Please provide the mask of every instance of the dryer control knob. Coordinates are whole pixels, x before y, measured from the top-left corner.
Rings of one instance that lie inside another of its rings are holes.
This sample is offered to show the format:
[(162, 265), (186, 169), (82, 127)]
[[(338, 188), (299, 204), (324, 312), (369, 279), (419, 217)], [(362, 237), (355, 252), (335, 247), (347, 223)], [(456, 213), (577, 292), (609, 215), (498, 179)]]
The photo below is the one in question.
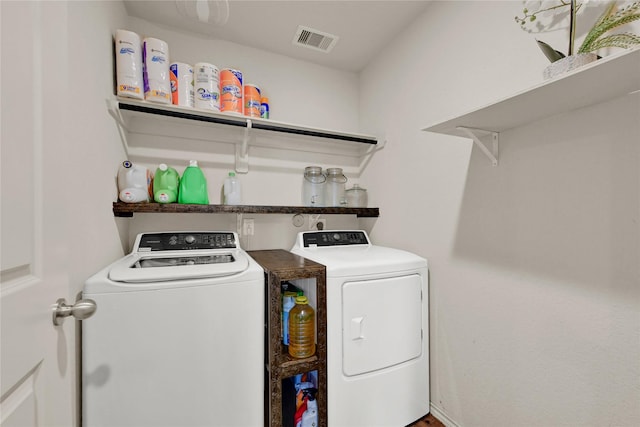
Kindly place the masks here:
[(333, 236), (334, 240), (339, 241), (341, 237), (340, 234), (337, 233), (333, 234)]
[(196, 240), (196, 239), (193, 235), (189, 235), (185, 237), (185, 242), (188, 244), (193, 244)]

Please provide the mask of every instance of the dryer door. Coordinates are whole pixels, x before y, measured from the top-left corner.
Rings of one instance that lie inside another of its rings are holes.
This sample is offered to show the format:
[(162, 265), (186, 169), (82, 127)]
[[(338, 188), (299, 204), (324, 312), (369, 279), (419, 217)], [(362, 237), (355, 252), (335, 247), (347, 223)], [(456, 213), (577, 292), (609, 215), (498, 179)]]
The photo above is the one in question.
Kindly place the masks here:
[(348, 377), (382, 369), (408, 361), (421, 355), (423, 346), (422, 325), (423, 321), (422, 290), (422, 276), (418, 274), (372, 280), (345, 282), (342, 289), (343, 305), (342, 327), (343, 333), (343, 373)]

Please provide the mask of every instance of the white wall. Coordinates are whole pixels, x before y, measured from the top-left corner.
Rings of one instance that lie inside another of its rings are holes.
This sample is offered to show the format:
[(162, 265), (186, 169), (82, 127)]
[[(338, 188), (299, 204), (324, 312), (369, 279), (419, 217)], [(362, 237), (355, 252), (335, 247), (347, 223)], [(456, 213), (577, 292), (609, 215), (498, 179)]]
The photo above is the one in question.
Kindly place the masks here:
[[(124, 156), (117, 129), (106, 108), (106, 101), (114, 92), (113, 76), (112, 33), (124, 24), (126, 17), (124, 6), (119, 2), (104, 1), (88, 2), (68, 2), (69, 19), (69, 87), (74, 93), (69, 94), (69, 106), (60, 106), (69, 110), (68, 137), (72, 140), (73, 153), (70, 159), (60, 159), (62, 167), (68, 168), (69, 182), (60, 184), (69, 186), (69, 203), (77, 203), (78, 208), (72, 223), (70, 239), (73, 257), (69, 262), (71, 277), (71, 286), (80, 291), (86, 278), (123, 254), (118, 233), (118, 220), (114, 219), (111, 209), (111, 203), (115, 194), (115, 173)], [(123, 221), (120, 226), (127, 226)]]
[[(225, 43), (199, 40), (126, 17), (120, 2), (69, 2), (71, 69), (76, 69), (77, 102), (69, 107), (76, 119), (68, 134), (76, 147), (73, 200), (80, 206), (70, 239), (76, 245), (69, 263), (72, 290), (79, 291), (87, 277), (128, 250), (132, 233), (151, 228), (224, 227), (235, 222), (235, 216), (203, 216), (137, 215), (132, 219), (114, 219), (111, 213), (117, 165), (125, 158), (114, 121), (107, 113), (105, 99), (113, 93), (111, 37), (114, 30), (123, 27), (169, 41), (174, 58), (192, 62), (200, 59), (240, 68), (269, 92), (274, 119), (342, 130), (360, 130), (386, 136), (390, 144), (375, 156), (362, 181), (370, 193), (371, 206), (381, 206), (381, 218), (367, 222), (377, 243), (407, 248), (428, 258), (431, 266), (432, 330), (432, 404), (461, 426), (482, 425), (640, 425), (638, 353), (638, 196), (637, 99), (623, 99), (505, 133), (501, 137), (501, 166), (495, 168), (465, 140), (420, 132), (421, 127), (537, 84), (546, 61), (529, 36), (512, 21), (520, 2), (438, 2), (385, 51), (359, 77)], [(250, 203), (289, 204), (300, 189), (300, 173), (251, 172), (243, 177), (245, 185)], [(290, 222), (290, 217), (257, 216), (256, 232), (264, 237), (248, 240), (248, 248), (289, 247), (296, 230), (289, 224), (283, 236), (272, 230)], [(312, 107), (298, 109), (299, 93), (291, 92), (291, 78), (307, 75), (293, 86), (308, 89)], [(227, 169), (206, 167), (211, 186), (219, 184)], [(324, 95), (334, 90), (344, 94), (343, 107), (336, 108)], [(281, 189), (278, 197), (262, 199), (268, 188)], [(336, 228), (350, 227), (344, 218), (338, 218)], [(292, 73), (281, 74), (282, 65)]]
[[(170, 60), (190, 63), (209, 62), (221, 68), (231, 67), (242, 70), (244, 81), (258, 84), (270, 100), (270, 119), (284, 122), (356, 133), (358, 124), (358, 77), (355, 73), (336, 70), (224, 41), (208, 39), (201, 36), (183, 33), (133, 17), (128, 19), (127, 28), (145, 37), (157, 37), (169, 43)], [(243, 186), (243, 203), (253, 205), (301, 205), (302, 172), (307, 164), (316, 164), (325, 168), (335, 166), (330, 158), (308, 154), (308, 163), (299, 154), (282, 152), (259, 153), (258, 149), (249, 147), (249, 173), (237, 175)], [(236, 215), (189, 215), (161, 216), (136, 214), (130, 225), (128, 241), (125, 246), (132, 244), (136, 232), (165, 229), (205, 229), (236, 230)], [(224, 179), (234, 166), (222, 156), (180, 151), (181, 140), (175, 139), (167, 144), (176, 148), (174, 159), (148, 158), (138, 162), (154, 170), (160, 162), (166, 162), (182, 173), (190, 158), (198, 160), (207, 179), (210, 203), (221, 203), (220, 190)], [(241, 242), (244, 249), (291, 248), (297, 232), (309, 229), (309, 217), (301, 228), (292, 226), (292, 215), (245, 215), (244, 219), (252, 218), (255, 222), (255, 235), (242, 238)], [(275, 156), (277, 160), (290, 161), (295, 166), (281, 170), (256, 165), (254, 160), (258, 155)], [(355, 217), (332, 216), (327, 218), (327, 228), (353, 228), (362, 226)], [(158, 137), (137, 135), (141, 144), (146, 144)], [(340, 103), (335, 102), (335, 94), (340, 94)], [(214, 142), (217, 136), (212, 132), (211, 138)]]
[[(640, 344), (637, 337), (640, 330), (640, 222), (640, 154), (639, 93), (501, 133), (500, 165), (496, 168), (466, 139), (421, 132), (421, 128), (541, 83), (543, 68), (549, 63), (535, 45), (534, 36), (521, 31), (512, 18), (520, 11), (521, 2), (436, 2), (364, 70), (361, 77), (361, 129), (385, 133), (389, 142), (362, 177), (374, 205), (382, 208), (372, 234), (376, 243), (410, 249), (429, 259), (431, 287), (431, 399), (434, 410), (450, 424), (462, 426), (640, 426)], [(563, 48), (563, 34), (551, 34), (544, 39)]]
[[(106, 100), (112, 98), (114, 92), (112, 36), (117, 28), (124, 28), (166, 40), (176, 60), (192, 62), (199, 60), (214, 62), (221, 67), (231, 65), (239, 68), (265, 87), (271, 101), (273, 119), (300, 124), (354, 132), (358, 122), (357, 101), (357, 76), (353, 73), (340, 72), (223, 42), (207, 41), (156, 27), (143, 21), (128, 17), (122, 3), (111, 1), (75, 1), (67, 3), (68, 17), (69, 87), (74, 92), (59, 106), (69, 110), (68, 138), (73, 153), (60, 159), (60, 167), (68, 170), (63, 175), (69, 178), (59, 184), (69, 186), (69, 200), (71, 214), (68, 241), (69, 296), (80, 292), (86, 279), (130, 250), (135, 234), (144, 231), (213, 229), (228, 230), (236, 227), (236, 215), (170, 215), (136, 214), (134, 218), (114, 218), (111, 205), (117, 196), (115, 176), (119, 165), (126, 157), (115, 122), (108, 112)], [(264, 204), (299, 204), (302, 171), (279, 173), (269, 171), (251, 170), (249, 174), (242, 176), (247, 203)], [(299, 229), (293, 226), (290, 215), (254, 215), (256, 235), (242, 240), (245, 249), (290, 248)], [(205, 164), (205, 172), (209, 181), (211, 203), (219, 203), (219, 188), (229, 168), (211, 167)], [(337, 228), (355, 228), (358, 221), (353, 217), (328, 216), (328, 225)], [(66, 345), (70, 359), (77, 355), (76, 342), (70, 338)], [(329, 93), (343, 93), (342, 102), (338, 106), (331, 104)], [(155, 159), (143, 164), (154, 169), (160, 161)], [(181, 173), (187, 164), (174, 164)]]

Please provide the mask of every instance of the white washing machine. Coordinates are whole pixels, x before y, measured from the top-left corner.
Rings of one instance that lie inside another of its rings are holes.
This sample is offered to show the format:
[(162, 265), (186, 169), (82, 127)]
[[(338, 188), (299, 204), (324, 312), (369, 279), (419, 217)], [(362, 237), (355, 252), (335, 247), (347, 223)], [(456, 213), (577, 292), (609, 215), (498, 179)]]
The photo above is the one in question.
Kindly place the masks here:
[(82, 371), (83, 427), (126, 427), (263, 426), (264, 349), (264, 274), (262, 268), (239, 247), (237, 234), (229, 232), (175, 232), (171, 233), (144, 233), (137, 236), (132, 252), (88, 279), (84, 287), (83, 297), (93, 299), (98, 306), (95, 315), (82, 325)]
[(408, 425), (429, 412), (428, 292), (428, 261), (407, 251), (372, 245), (365, 231), (319, 231), (299, 233), (292, 252), (326, 266), (327, 320), (327, 360), (328, 426), (333, 427), (399, 427)]

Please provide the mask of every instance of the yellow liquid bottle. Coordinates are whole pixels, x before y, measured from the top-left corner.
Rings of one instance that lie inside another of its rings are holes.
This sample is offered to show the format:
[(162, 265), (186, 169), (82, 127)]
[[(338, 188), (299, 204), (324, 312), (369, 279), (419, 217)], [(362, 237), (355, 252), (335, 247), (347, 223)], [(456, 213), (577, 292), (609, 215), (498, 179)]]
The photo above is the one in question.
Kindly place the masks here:
[(315, 313), (312, 307), (308, 305), (308, 300), (306, 296), (298, 296), (296, 299), (296, 304), (289, 313), (289, 345), (288, 350), (290, 355), (295, 358), (305, 358), (314, 355), (316, 347), (315, 340)]

